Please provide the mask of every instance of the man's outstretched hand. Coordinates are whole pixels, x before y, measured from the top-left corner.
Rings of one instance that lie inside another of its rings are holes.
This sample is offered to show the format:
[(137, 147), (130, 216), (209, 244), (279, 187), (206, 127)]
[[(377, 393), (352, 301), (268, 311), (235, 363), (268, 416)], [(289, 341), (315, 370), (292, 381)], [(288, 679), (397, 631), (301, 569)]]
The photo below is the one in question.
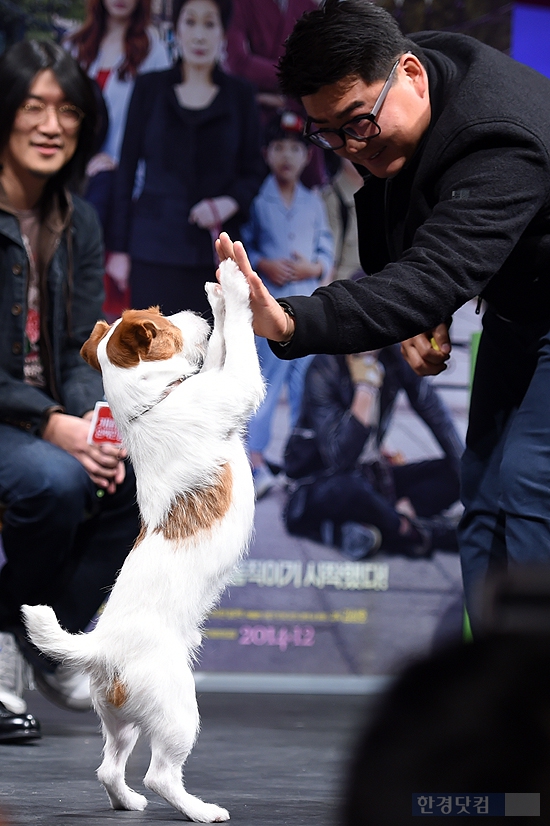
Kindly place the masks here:
[(256, 334), (262, 337), (279, 342), (290, 340), (294, 332), (294, 321), (282, 308), (269, 292), (260, 277), (253, 271), (243, 244), (239, 241), (233, 242), (227, 233), (223, 232), (216, 241), (216, 249), (220, 262), (229, 258), (235, 261), (247, 279), (250, 290), (250, 304), (253, 315), (253, 327)]

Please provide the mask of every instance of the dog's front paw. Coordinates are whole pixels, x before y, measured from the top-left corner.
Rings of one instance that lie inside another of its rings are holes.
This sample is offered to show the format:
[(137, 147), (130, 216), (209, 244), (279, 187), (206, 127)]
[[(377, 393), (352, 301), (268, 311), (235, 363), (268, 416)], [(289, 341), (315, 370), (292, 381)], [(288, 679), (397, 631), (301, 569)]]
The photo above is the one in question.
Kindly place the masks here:
[(213, 313), (214, 317), (220, 317), (224, 314), (225, 305), (224, 294), (221, 285), (216, 282), (205, 282), (205, 288), (206, 294)]
[(220, 280), (226, 300), (234, 297), (238, 299), (240, 303), (247, 304), (249, 303), (250, 290), (247, 280), (234, 261), (229, 258), (220, 263)]

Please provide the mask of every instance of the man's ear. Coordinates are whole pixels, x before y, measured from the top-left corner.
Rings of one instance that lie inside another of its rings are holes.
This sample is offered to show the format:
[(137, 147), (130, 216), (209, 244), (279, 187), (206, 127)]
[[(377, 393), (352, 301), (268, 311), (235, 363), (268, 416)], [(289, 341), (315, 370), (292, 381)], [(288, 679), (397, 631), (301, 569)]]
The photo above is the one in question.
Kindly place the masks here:
[(97, 348), (100, 341), (110, 329), (111, 326), (105, 320), (101, 320), (96, 323), (88, 340), (85, 342), (80, 351), (82, 358), (91, 366), (95, 369), (101, 372), (101, 368), (97, 356)]
[(410, 52), (404, 55), (403, 67), (403, 71), (410, 83), (412, 83), (416, 93), (422, 100), (428, 93), (429, 89), (427, 73), (422, 63), (418, 57)]

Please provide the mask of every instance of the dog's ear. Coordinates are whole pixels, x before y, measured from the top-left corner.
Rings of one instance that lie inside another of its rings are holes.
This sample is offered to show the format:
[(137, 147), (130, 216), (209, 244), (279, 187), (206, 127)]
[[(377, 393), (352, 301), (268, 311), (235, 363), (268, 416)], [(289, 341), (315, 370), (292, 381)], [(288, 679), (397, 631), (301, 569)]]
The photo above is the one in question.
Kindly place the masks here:
[(105, 320), (101, 320), (96, 323), (88, 340), (85, 342), (80, 351), (82, 358), (91, 366), (96, 370), (101, 371), (101, 368), (97, 356), (97, 348), (99, 343), (110, 328), (110, 326)]
[(154, 320), (141, 317), (134, 311), (127, 311), (122, 315), (122, 320), (113, 333), (107, 345), (107, 355), (112, 364), (119, 367), (127, 368), (136, 366), (149, 351), (152, 343), (160, 330)]

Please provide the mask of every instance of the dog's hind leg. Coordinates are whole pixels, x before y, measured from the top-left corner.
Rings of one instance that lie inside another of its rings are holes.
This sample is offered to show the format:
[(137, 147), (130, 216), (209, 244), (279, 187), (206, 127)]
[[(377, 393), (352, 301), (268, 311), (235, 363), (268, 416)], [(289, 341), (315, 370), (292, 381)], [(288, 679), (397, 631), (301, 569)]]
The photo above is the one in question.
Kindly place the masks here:
[(162, 727), (157, 726), (151, 736), (151, 749), (152, 755), (150, 765), (144, 780), (144, 785), (163, 798), (175, 808), (193, 821), (203, 823), (229, 821), (229, 814), (225, 809), (213, 804), (209, 804), (190, 794), (185, 789), (182, 777), (182, 767), (193, 746), (199, 726), (199, 719), (193, 685), (193, 695), (186, 698), (187, 702), (179, 706), (179, 713), (175, 713), (174, 707), (162, 710)]
[(146, 797), (134, 791), (125, 782), (125, 769), (127, 761), (134, 747), (140, 732), (139, 728), (132, 723), (124, 722), (111, 713), (102, 709), (101, 714), (103, 732), (105, 740), (103, 761), (97, 771), (98, 780), (104, 785), (113, 809), (118, 810), (130, 810), (143, 811), (147, 805)]
[(221, 822), (229, 820), (229, 813), (224, 809), (214, 804), (207, 804), (199, 798), (188, 793), (184, 786), (182, 778), (182, 767), (191, 748), (183, 745), (185, 736), (185, 732), (175, 730), (172, 737), (161, 740), (155, 736), (151, 743), (152, 757), (148, 771), (144, 779), (144, 784), (193, 821), (202, 823)]

